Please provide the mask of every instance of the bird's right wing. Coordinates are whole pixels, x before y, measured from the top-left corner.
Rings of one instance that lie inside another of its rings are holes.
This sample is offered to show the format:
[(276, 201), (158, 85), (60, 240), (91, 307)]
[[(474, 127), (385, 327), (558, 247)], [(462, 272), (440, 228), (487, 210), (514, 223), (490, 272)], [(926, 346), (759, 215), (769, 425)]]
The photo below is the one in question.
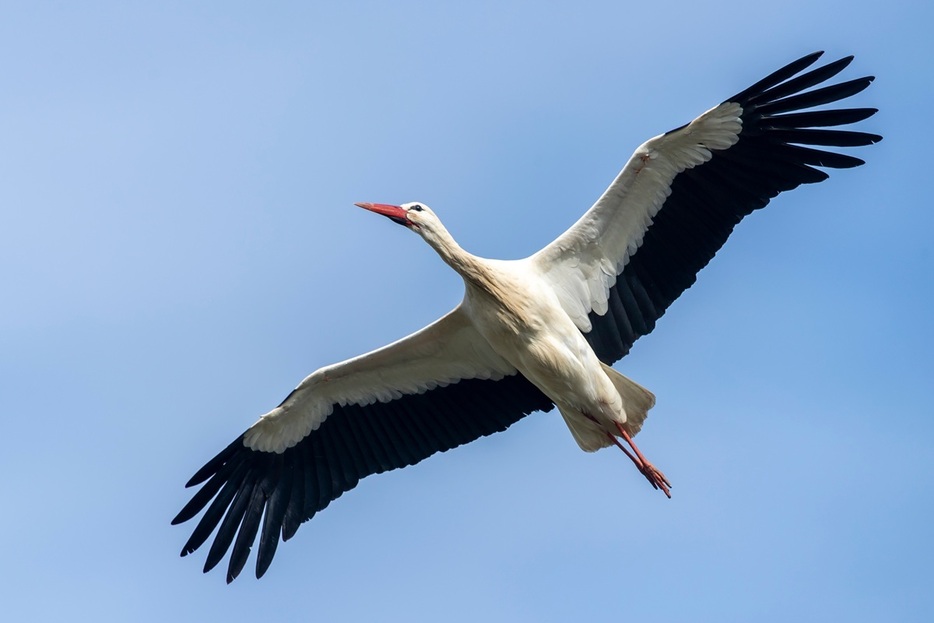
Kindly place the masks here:
[(208, 507), (182, 551), (185, 556), (199, 548), (218, 528), (205, 565), (205, 572), (216, 566), (233, 544), (227, 575), (228, 583), (241, 572), (258, 532), (260, 536), (256, 567), (257, 578), (263, 575), (271, 562), (280, 538), (288, 540), (302, 524), (366, 476), (417, 463), (427, 457), (504, 429), (533, 411), (551, 409), (552, 402), (496, 353), (475, 329), (461, 306), (427, 327), (379, 350), (316, 371), (302, 382), (280, 405), (265, 415), (194, 475), (186, 486), (202, 485), (172, 523), (186, 522)]
[(625, 355), (637, 338), (650, 332), (670, 304), (695, 281), (696, 275), (723, 245), (735, 225), (749, 213), (764, 206), (780, 192), (829, 177), (818, 167), (845, 168), (863, 164), (861, 159), (815, 147), (845, 147), (866, 145), (882, 140), (878, 135), (847, 130), (829, 130), (823, 128), (859, 122), (877, 112), (871, 108), (806, 110), (847, 98), (867, 88), (873, 77), (864, 77), (811, 90), (843, 70), (853, 58), (847, 57), (802, 74), (822, 53), (814, 53), (785, 66), (679, 128), (656, 137), (640, 146), (611, 185), (576, 224), (529, 259), (554, 288), (562, 305), (587, 338), (601, 360), (611, 364)]

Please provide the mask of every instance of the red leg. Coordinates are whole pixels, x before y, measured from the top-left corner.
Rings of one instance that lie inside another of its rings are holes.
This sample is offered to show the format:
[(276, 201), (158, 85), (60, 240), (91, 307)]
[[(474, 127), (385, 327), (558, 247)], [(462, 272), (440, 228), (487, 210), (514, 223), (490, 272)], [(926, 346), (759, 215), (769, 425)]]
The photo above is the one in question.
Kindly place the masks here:
[[(633, 450), (638, 460), (636, 466), (656, 489), (661, 489), (667, 497), (671, 498), (670, 490), (671, 484), (660, 470), (656, 468), (646, 459), (623, 426), (617, 422), (616, 426), (623, 438)], [(622, 448), (622, 445), (617, 442), (617, 445)], [(627, 452), (631, 459), (632, 455)]]
[(643, 463), (626, 448), (615, 436), (608, 432), (606, 432), (607, 437), (621, 450), (631, 459), (639, 471), (643, 471)]
[[(613, 434), (606, 430), (607, 437), (621, 450), (630, 458), (636, 467), (647, 479), (655, 489), (660, 489), (665, 493), (667, 497), (671, 498), (670, 490), (671, 484), (664, 475), (648, 461), (634, 443), (631, 437), (621, 424), (616, 423), (616, 426), (623, 438), (636, 454), (631, 453)], [(583, 414), (590, 420), (602, 427), (596, 419), (588, 414)]]

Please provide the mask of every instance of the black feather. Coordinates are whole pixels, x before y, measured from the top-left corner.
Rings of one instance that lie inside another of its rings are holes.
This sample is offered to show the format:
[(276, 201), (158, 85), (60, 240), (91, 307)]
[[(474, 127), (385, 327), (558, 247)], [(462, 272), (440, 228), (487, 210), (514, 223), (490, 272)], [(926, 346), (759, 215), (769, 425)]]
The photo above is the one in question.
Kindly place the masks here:
[(198, 472), (202, 480), (209, 480), (175, 518), (175, 524), (190, 519), (214, 498), (183, 550), (183, 556), (198, 549), (217, 527), (204, 569), (210, 570), (231, 550), (227, 578), (230, 582), (242, 571), (258, 533), (259, 541), (256, 564), (257, 578), (266, 572), (277, 549), (279, 538), (290, 539), (301, 524), (368, 475), (414, 464), (439, 451), (443, 451), (503, 430), (531, 412), (549, 410), (553, 403), (523, 377), (518, 375), (498, 380), (465, 380), (419, 394), (403, 396), (387, 403), (374, 403), (368, 406), (338, 405), (323, 423), (297, 444), (279, 454), (251, 450), (243, 444), (243, 435)]

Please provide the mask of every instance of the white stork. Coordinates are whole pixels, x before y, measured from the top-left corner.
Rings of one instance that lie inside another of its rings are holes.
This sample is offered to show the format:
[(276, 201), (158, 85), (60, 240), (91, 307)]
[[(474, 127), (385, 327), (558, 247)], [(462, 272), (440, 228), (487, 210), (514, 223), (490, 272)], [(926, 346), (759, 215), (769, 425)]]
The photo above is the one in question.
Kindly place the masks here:
[(226, 581), (239, 575), (259, 532), (256, 577), (266, 572), (280, 540), (291, 539), (300, 525), (367, 476), (416, 463), (434, 454), (503, 430), (526, 415), (556, 406), (582, 450), (592, 451), (614, 444), (623, 449), (653, 486), (668, 494), (670, 483), (631, 443), (654, 403), (653, 394), (611, 368), (693, 282), (743, 217), (766, 204), (780, 192), (829, 177), (817, 167), (846, 168), (864, 164), (861, 159), (812, 146), (847, 147), (869, 145), (882, 139), (877, 134), (824, 128), (859, 122), (877, 112), (871, 108), (805, 110), (841, 100), (866, 89), (872, 76), (813, 89), (847, 67), (851, 56), (801, 74), (820, 57), (819, 51), (793, 62), (681, 127), (643, 143), (597, 202), (564, 234), (531, 257), (515, 261), (485, 260), (462, 249), (425, 203), (356, 205), (384, 215), (421, 236), (465, 281), (465, 297), (455, 309), (420, 331), (373, 352), (317, 370), (193, 476), (186, 486), (203, 485), (172, 522), (186, 522), (208, 506), (181, 553), (194, 553), (218, 528), (203, 571), (211, 570), (233, 545)]

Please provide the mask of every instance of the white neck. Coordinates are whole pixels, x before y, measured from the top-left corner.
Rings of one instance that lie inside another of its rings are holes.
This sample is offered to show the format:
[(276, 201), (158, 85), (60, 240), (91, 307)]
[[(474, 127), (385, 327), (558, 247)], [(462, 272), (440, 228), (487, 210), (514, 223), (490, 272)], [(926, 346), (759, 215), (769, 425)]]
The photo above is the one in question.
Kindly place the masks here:
[(445, 228), (438, 223), (429, 230), (422, 230), (422, 236), (425, 240), (438, 254), (441, 258), (467, 281), (481, 287), (489, 280), (487, 268), (482, 260), (462, 248)]

